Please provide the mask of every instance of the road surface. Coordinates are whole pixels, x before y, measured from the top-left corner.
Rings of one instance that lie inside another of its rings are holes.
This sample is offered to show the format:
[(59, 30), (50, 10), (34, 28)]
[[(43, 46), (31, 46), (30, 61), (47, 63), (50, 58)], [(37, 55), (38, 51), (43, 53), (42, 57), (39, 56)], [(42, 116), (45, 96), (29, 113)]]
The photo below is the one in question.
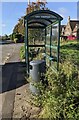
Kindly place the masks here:
[[(0, 44), (0, 50), (1, 48), (2, 50), (2, 61), (0, 61), (0, 69), (2, 66), (2, 82), (0, 78), (0, 86), (2, 86), (2, 91), (0, 88), (0, 108), (2, 107), (2, 112), (0, 110), (0, 115), (1, 117), (1, 112), (2, 114), (2, 118), (12, 118), (14, 103), (15, 99), (15, 95), (16, 87), (19, 87), (23, 85), (24, 83), (25, 85), (24, 75), (23, 70), (25, 66), (26, 65), (20, 62), (20, 57), (19, 55), (20, 49), (23, 44), (22, 43), (19, 43), (15, 44), (3, 44), (2, 47), (2, 49)], [(1, 69), (0, 72), (1, 74)], [(2, 97), (2, 101), (1, 99)], [(2, 103), (2, 106), (1, 105)]]

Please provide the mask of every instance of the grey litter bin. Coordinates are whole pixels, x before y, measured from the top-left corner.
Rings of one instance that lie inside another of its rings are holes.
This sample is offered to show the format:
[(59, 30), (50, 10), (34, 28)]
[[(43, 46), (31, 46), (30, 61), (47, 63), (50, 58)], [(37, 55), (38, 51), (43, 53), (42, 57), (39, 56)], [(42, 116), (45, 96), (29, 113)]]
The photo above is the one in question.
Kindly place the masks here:
[(30, 71), (30, 75), (32, 79), (32, 81), (30, 83), (30, 89), (33, 94), (39, 94), (40, 92), (39, 88), (34, 86), (34, 83), (37, 84), (40, 82), (41, 74), (44, 73), (45, 73), (46, 69), (45, 71), (46, 64), (45, 60), (33, 60), (35, 61), (31, 61), (30, 64), (31, 68)]

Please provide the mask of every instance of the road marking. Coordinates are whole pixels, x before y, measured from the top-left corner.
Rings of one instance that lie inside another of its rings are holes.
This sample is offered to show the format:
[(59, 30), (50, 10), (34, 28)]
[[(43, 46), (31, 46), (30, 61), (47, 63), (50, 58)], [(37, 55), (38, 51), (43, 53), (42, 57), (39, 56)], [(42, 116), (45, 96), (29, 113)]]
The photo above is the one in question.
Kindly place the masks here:
[[(17, 47), (18, 47), (17, 44), (15, 44), (11, 46), (12, 50), (11, 53), (7, 53), (7, 55), (5, 59), (2, 63), (3, 65), (9, 61), (9, 60), (15, 52)], [(20, 47), (21, 47), (21, 46), (20, 45)]]
[(0, 119), (2, 119), (2, 94), (0, 94)]
[(10, 53), (8, 53), (8, 56), (10, 56)]
[(8, 53), (7, 56), (4, 61), (3, 64), (7, 63), (9, 59), (13, 54), (15, 50), (15, 46), (14, 45), (12, 53)]

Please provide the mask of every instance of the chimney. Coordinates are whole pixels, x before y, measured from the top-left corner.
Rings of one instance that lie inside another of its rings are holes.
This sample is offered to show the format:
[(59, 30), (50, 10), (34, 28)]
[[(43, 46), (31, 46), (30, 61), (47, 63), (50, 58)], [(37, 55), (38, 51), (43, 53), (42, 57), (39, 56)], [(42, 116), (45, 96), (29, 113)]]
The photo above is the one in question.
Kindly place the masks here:
[(28, 0), (28, 5), (30, 5), (30, 0)]
[(40, 0), (36, 0), (36, 2), (40, 2)]
[(68, 22), (70, 22), (70, 16), (68, 16)]

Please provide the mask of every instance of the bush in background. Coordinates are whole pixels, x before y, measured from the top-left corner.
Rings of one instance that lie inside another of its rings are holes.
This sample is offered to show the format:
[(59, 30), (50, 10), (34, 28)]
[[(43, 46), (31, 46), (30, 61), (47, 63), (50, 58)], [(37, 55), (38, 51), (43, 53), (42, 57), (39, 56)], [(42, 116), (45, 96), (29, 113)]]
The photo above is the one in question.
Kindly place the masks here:
[(14, 38), (14, 42), (17, 43), (18, 39), (19, 38)]

